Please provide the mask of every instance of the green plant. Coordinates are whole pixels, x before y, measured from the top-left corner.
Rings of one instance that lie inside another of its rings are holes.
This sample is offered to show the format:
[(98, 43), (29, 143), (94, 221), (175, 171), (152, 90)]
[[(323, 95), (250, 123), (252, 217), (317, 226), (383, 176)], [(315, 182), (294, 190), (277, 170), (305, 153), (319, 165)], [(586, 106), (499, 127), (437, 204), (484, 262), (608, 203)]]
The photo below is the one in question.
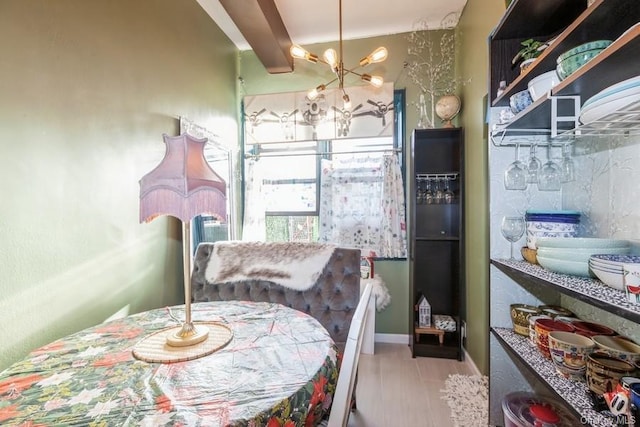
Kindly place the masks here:
[(522, 48), (517, 53), (512, 60), (512, 65), (514, 65), (521, 61), (524, 61), (530, 59), (537, 58), (544, 50), (548, 46), (546, 42), (537, 41), (533, 39), (528, 39), (521, 42)]

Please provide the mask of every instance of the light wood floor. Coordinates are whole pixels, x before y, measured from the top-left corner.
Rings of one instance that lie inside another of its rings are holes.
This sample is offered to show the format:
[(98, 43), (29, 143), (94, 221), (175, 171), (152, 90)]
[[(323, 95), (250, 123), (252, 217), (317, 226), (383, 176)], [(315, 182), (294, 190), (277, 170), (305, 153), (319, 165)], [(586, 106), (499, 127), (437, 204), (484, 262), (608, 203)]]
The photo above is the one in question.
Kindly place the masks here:
[(376, 343), (374, 355), (361, 354), (359, 361), (358, 381), (356, 392), (358, 409), (350, 414), (349, 427), (441, 427), (449, 425), (450, 411), (446, 401), (441, 398), (440, 390), (444, 388), (445, 381), (449, 374), (475, 374), (472, 364), (449, 359), (419, 357), (412, 359), (409, 345), (399, 344)]

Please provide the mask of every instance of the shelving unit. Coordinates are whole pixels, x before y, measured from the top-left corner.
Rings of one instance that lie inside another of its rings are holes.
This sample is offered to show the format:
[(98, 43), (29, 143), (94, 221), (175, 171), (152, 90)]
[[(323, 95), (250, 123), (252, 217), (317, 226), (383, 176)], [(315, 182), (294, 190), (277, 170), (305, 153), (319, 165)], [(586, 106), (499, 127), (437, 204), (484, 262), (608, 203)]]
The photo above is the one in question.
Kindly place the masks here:
[[(513, 146), (516, 140), (522, 146), (532, 144), (558, 146), (573, 142), (585, 136), (607, 137), (615, 135), (640, 135), (640, 102), (631, 102), (597, 121), (584, 125), (579, 122), (581, 111), (587, 100), (608, 87), (639, 75), (640, 65), (640, 11), (637, 0), (596, 0), (587, 7), (587, 1), (577, 0), (542, 1), (538, 0), (514, 0), (490, 36), (489, 107), (508, 108), (510, 96), (527, 88), (528, 81), (539, 75), (555, 69), (558, 56), (573, 47), (593, 40), (614, 40), (610, 46), (508, 122), (492, 127), (489, 132), (491, 240), (491, 255), (500, 254), (500, 249), (493, 249), (501, 237), (496, 231), (497, 215), (546, 206), (563, 206), (564, 199), (538, 193), (526, 194), (526, 198), (504, 193), (500, 180), (506, 155), (501, 147)], [(525, 338), (513, 333), (508, 314), (509, 304), (525, 302), (559, 303), (565, 300), (582, 308), (588, 319), (592, 306), (602, 310), (602, 315), (615, 323), (640, 323), (640, 306), (628, 302), (623, 292), (609, 287), (595, 279), (557, 274), (526, 262), (501, 259), (493, 256), (491, 260), (490, 307), (490, 423), (501, 426), (501, 401), (508, 392), (526, 390), (549, 395), (561, 402), (584, 424), (598, 427), (616, 425), (615, 419), (595, 410), (587, 384), (566, 379), (556, 373), (553, 363), (545, 358)], [(522, 75), (511, 67), (511, 60), (520, 48), (520, 42), (530, 38), (542, 41), (555, 40)], [(506, 80), (508, 84), (504, 92), (496, 96), (500, 80)], [(613, 188), (607, 195), (615, 194)]]
[[(411, 226), (410, 243), (410, 314), (412, 356), (442, 357), (463, 360), (463, 337), (462, 333), (465, 316), (464, 265), (463, 201), (464, 175), (462, 168), (463, 132), (461, 128), (443, 129), (433, 129), (415, 130), (412, 136), (412, 154), (411, 167), (413, 177), (409, 184), (411, 199), (410, 222)], [(451, 316), (456, 321), (456, 331), (442, 334), (425, 333), (417, 336), (423, 330), (417, 327), (417, 314), (414, 309), (421, 295), (425, 296), (431, 307), (431, 313)], [(418, 203), (418, 191), (426, 181), (445, 181), (453, 194), (450, 203)]]
[[(531, 0), (514, 1), (501, 22), (492, 35), (490, 44), (491, 64), (491, 95), (496, 93), (498, 82), (506, 72), (505, 67), (506, 51), (515, 53), (514, 40), (522, 40), (524, 36), (547, 40), (549, 34), (524, 25), (532, 31), (526, 36), (513, 32), (511, 20), (516, 16), (526, 16), (529, 22), (548, 19), (554, 24), (551, 28), (564, 29), (536, 61), (525, 73), (515, 76), (503, 93), (492, 101), (491, 106), (508, 106), (510, 96), (519, 91), (526, 90), (528, 81), (535, 76), (554, 69), (557, 57), (567, 50), (585, 42), (601, 39), (615, 40), (610, 46), (555, 87), (547, 94), (516, 115), (509, 123), (491, 131), (492, 140), (496, 143), (507, 142), (509, 137), (519, 137), (524, 134), (545, 136), (549, 139), (561, 139), (613, 132), (640, 132), (638, 116), (627, 118), (625, 128), (592, 124), (583, 126), (573, 121), (558, 121), (558, 117), (579, 117), (574, 102), (553, 101), (564, 98), (572, 99), (577, 96), (580, 106), (592, 96), (609, 86), (637, 75), (640, 68), (640, 26), (638, 22), (638, 6), (636, 0), (619, 0), (613, 1), (597, 0), (587, 9), (585, 2), (577, 1), (553, 2), (542, 2)], [(558, 3), (564, 3), (567, 11), (563, 19), (546, 17), (558, 7)], [(573, 22), (567, 25), (565, 18), (578, 14)], [(552, 115), (553, 102), (557, 102), (557, 113)], [(637, 106), (630, 109), (637, 111)]]

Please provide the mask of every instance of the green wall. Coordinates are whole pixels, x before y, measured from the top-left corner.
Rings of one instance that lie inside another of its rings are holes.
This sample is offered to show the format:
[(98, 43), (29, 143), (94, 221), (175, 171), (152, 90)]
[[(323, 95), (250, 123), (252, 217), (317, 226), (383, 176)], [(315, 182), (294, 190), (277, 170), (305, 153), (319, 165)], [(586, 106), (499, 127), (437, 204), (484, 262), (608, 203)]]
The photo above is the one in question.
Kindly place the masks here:
[(0, 252), (0, 343), (0, 370), (36, 347), (99, 322), (127, 304), (132, 312), (183, 302), (180, 225), (175, 219), (160, 218), (146, 225), (138, 222), (139, 179), (156, 165), (164, 154), (163, 133), (178, 134), (178, 116), (185, 116), (220, 133), (232, 141), (237, 141), (236, 48), (195, 1), (158, 0), (151, 2), (121, 0), (99, 1), (75, 0), (1, 0), (0, 5), (0, 103), (1, 155)]
[(481, 372), (488, 373), (489, 311), (488, 307), (489, 283), (488, 185), (488, 156), (484, 113), (485, 109), (484, 97), (487, 93), (488, 79), (488, 36), (506, 10), (504, 0), (469, 0), (456, 30), (459, 38), (461, 47), (458, 53), (458, 73), (465, 78), (471, 78), (470, 82), (462, 87), (461, 96), (463, 106), (462, 125), (465, 129), (465, 165), (467, 190), (465, 199), (467, 212), (465, 224), (466, 232), (467, 316), (467, 350)]

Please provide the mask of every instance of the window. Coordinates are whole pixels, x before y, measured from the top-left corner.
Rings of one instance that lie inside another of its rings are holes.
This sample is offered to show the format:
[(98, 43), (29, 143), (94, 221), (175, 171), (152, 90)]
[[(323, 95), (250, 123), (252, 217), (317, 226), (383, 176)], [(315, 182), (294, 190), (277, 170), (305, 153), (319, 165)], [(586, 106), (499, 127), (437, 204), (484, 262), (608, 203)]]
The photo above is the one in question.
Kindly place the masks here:
[[(385, 153), (394, 152), (402, 166), (404, 131), (404, 91), (394, 91), (393, 122), (394, 129), (393, 136), (369, 137), (315, 141), (269, 142), (259, 144), (255, 143), (247, 146), (245, 160), (253, 158), (255, 167), (259, 169), (261, 188), (254, 193), (264, 205), (264, 227), (266, 234), (265, 241), (320, 241), (321, 186), (322, 162), (328, 160), (345, 162), (376, 158), (381, 161)], [(366, 200), (366, 194), (360, 193), (360, 200)], [(245, 212), (250, 208), (255, 208), (255, 203), (251, 207), (245, 206)], [(245, 203), (253, 203), (249, 201), (245, 195)]]

